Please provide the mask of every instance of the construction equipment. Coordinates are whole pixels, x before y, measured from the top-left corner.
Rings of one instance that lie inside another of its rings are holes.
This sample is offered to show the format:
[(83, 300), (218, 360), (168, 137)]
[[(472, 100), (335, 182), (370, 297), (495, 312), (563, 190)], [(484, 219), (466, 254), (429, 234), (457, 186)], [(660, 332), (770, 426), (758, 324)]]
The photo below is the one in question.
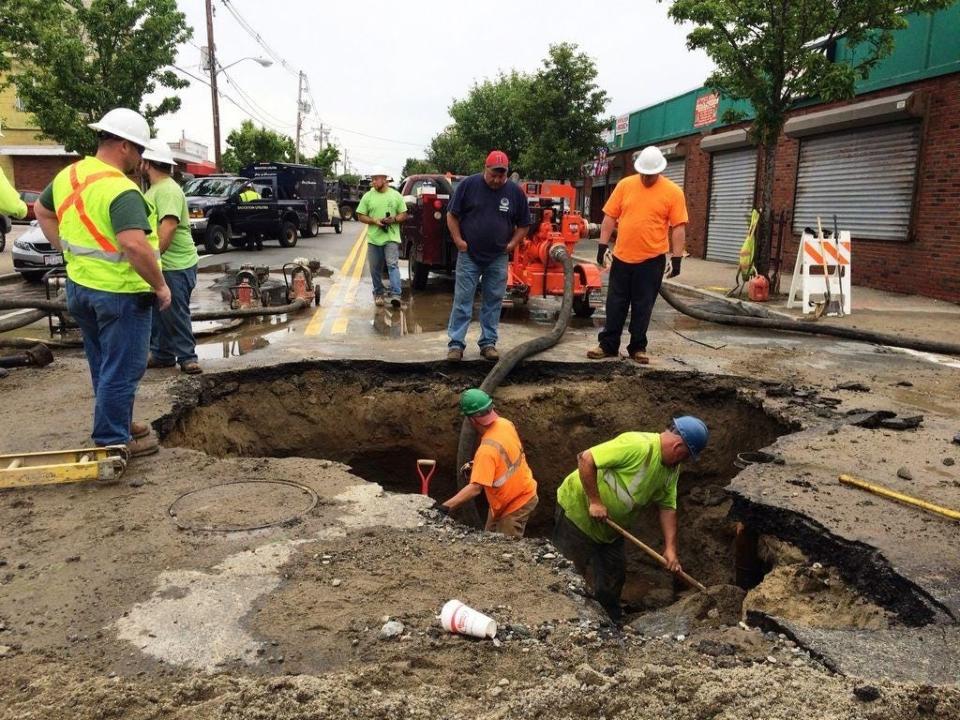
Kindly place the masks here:
[(420, 494), (424, 495), (428, 495), (430, 482), (436, 470), (437, 464), (435, 460), (421, 458), (416, 460), (417, 466), (417, 471), (421, 481)]
[(245, 264), (237, 271), (232, 285), (228, 286), (231, 309), (239, 309), (259, 306), (268, 307), (286, 305), (298, 299), (320, 305), (320, 288), (314, 281), (313, 273), (309, 266), (309, 262), (304, 259), (282, 265), (282, 281), (271, 279), (268, 267)]
[(839, 482), (844, 485), (855, 487), (883, 497), (916, 507), (952, 520), (960, 520), (960, 511), (955, 510), (934, 504), (912, 496), (900, 493), (885, 487), (845, 474), (839, 476)]
[[(841, 316), (844, 313), (845, 303), (843, 285), (844, 266), (838, 262), (837, 268), (837, 272), (839, 291), (839, 304)], [(833, 237), (835, 244), (836, 251), (838, 259), (842, 256), (842, 252), (839, 235), (837, 214), (833, 214)]]
[[(609, 518), (606, 518), (605, 523), (611, 527), (659, 563), (662, 567), (667, 568), (668, 564), (665, 558)], [(677, 574), (691, 586), (701, 591), (706, 591), (706, 587), (700, 582), (693, 578), (685, 572), (681, 570)]]
[[(562, 296), (564, 291), (564, 264), (552, 257), (550, 249), (558, 245), (565, 246), (567, 254), (572, 257), (576, 244), (588, 235), (588, 224), (579, 213), (553, 209), (542, 195), (539, 204), (530, 208), (533, 219), (528, 235), (519, 242), (513, 252), (509, 266), (506, 297), (516, 303), (526, 303), (531, 295), (548, 296)], [(573, 313), (579, 317), (589, 318), (599, 305), (598, 296), (602, 287), (600, 269), (592, 263), (580, 262), (574, 266)]]
[(129, 461), (129, 454), (125, 446), (107, 446), (80, 449), (20, 454), (0, 455), (0, 489), (9, 489), (90, 481), (115, 482), (122, 476)]
[(52, 353), (48, 347), (41, 343), (39, 343), (21, 353), (5, 356), (0, 356), (0, 368), (7, 368), (31, 366), (36, 367), (44, 367), (53, 362), (54, 358)]
[(819, 248), (822, 259), (822, 267), (823, 271), (825, 292), (821, 302), (816, 303), (816, 308), (813, 316), (818, 319), (824, 315), (842, 317), (844, 313), (839, 300), (833, 297), (832, 286), (832, 276), (830, 272), (827, 260), (826, 243), (827, 240), (824, 235), (820, 217), (817, 215), (817, 228)]

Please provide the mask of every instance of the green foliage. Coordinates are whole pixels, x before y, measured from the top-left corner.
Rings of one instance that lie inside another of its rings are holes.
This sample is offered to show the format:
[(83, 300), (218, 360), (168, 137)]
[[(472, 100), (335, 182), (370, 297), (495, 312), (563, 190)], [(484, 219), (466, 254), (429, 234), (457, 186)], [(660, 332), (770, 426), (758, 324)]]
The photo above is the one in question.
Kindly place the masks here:
[(228, 147), (222, 156), (223, 171), (233, 173), (250, 164), (260, 162), (293, 162), (295, 154), (294, 141), (289, 137), (264, 128), (257, 128), (251, 120), (244, 120), (239, 129), (232, 130), (228, 135), (226, 140)]
[(512, 169), (531, 179), (567, 179), (579, 176), (581, 166), (594, 155), (597, 146), (601, 144), (600, 133), (608, 123), (603, 114), (608, 101), (606, 93), (596, 85), (596, 68), (593, 60), (569, 42), (550, 46), (542, 68), (532, 75), (513, 71), (473, 86), (466, 97), (453, 103), (449, 111), (454, 123), (434, 138), (426, 159), (440, 171), (466, 174), (479, 171), (488, 152), (494, 148), (503, 150), (511, 159)]
[(325, 176), (329, 176), (332, 172), (333, 165), (340, 160), (340, 152), (338, 148), (329, 144), (314, 156), (305, 160), (306, 164), (323, 169)]
[(424, 159), (412, 158), (407, 158), (401, 172), (401, 177), (405, 178), (417, 174), (432, 174), (441, 172), (436, 165), (429, 161)]
[(342, 174), (338, 176), (338, 180), (348, 185), (356, 185), (361, 181), (361, 176), (357, 174)]
[(63, 143), (67, 149), (87, 154), (96, 150), (95, 132), (86, 127), (112, 109), (121, 106), (139, 110), (152, 124), (155, 118), (180, 109), (180, 100), (175, 94), (164, 98), (156, 105), (142, 105), (143, 98), (161, 87), (177, 90), (189, 85), (168, 67), (175, 61), (177, 46), (193, 36), (174, 0), (4, 0), (4, 21), (0, 23), (0, 50), (6, 50), (10, 81), (42, 134)]

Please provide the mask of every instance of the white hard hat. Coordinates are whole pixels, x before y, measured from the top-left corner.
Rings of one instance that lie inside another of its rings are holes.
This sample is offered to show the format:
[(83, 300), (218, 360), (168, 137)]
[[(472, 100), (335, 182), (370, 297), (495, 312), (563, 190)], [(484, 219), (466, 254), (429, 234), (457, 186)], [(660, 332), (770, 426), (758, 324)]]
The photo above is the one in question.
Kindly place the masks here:
[(661, 151), (657, 146), (648, 146), (641, 151), (635, 158), (634, 167), (638, 173), (648, 175), (654, 175), (663, 172), (667, 165), (667, 161)]
[(144, 117), (135, 111), (127, 108), (118, 108), (108, 111), (99, 122), (89, 124), (89, 127), (99, 132), (104, 132), (129, 141), (145, 148), (151, 145), (151, 141), (149, 125)]
[(381, 166), (376, 166), (370, 174), (371, 177), (380, 176), (384, 176), (388, 181), (392, 180), (391, 174), (385, 167)]
[(143, 159), (149, 161), (162, 165), (174, 166), (176, 162), (169, 147), (166, 143), (157, 139), (152, 141), (143, 154)]

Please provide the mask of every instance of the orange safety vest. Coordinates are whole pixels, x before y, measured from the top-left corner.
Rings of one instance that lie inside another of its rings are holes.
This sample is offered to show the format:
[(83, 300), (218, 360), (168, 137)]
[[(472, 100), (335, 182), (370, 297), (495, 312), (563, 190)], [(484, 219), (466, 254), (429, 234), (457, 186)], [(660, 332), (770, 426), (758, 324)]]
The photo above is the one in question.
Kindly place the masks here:
[[(485, 430), (474, 458), (474, 467), (470, 481), (483, 486), (493, 517), (499, 518), (519, 509), (537, 495), (537, 484), (527, 463), (521, 441), (512, 422), (501, 417)], [(493, 474), (485, 472), (492, 464)]]

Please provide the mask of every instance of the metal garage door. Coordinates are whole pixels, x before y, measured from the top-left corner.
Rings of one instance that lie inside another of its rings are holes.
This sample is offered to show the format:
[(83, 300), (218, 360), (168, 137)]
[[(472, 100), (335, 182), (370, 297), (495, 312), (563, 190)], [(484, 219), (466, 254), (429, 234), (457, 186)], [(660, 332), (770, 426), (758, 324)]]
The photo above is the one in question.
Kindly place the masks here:
[(920, 141), (920, 123), (884, 125), (801, 140), (794, 217), (794, 230), (799, 233), (806, 227), (815, 228), (818, 214), (826, 228), (832, 228), (833, 214), (837, 215), (840, 228), (851, 230), (851, 237), (884, 240), (908, 240)]
[(712, 161), (712, 173), (707, 238), (707, 259), (737, 263), (740, 249), (748, 229), (750, 213), (754, 206), (754, 197), (757, 151), (752, 147), (746, 149), (714, 154)]
[(678, 158), (676, 159), (669, 160), (666, 169), (661, 173), (682, 188), (684, 183), (685, 165), (685, 158)]

